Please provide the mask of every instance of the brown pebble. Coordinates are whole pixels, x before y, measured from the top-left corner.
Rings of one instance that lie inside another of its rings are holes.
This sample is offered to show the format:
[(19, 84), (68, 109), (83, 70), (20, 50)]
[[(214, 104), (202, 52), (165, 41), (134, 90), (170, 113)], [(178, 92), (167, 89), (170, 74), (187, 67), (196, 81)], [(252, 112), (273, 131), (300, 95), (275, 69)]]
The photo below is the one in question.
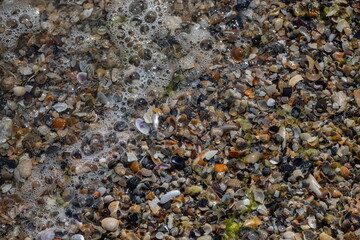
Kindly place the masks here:
[(332, 189), (330, 192), (332, 197), (337, 198), (341, 197), (342, 195), (342, 194), (339, 190), (335, 189)]
[(132, 171), (136, 173), (137, 172), (140, 170), (140, 166), (138, 162), (139, 161), (135, 161), (130, 164), (130, 168)]
[(333, 238), (324, 232), (319, 235), (319, 240), (334, 240), (334, 238)]
[(129, 210), (130, 213), (140, 213), (141, 212), (141, 208), (140, 205), (134, 205), (130, 207)]
[(340, 168), (340, 175), (346, 179), (350, 178), (351, 172), (347, 167), (343, 166), (341, 167)]
[(360, 89), (356, 89), (355, 91), (354, 89), (354, 98), (356, 103), (357, 103), (359, 109), (360, 107)]
[(162, 112), (165, 114), (169, 114), (170, 112), (170, 107), (166, 105), (162, 107)]
[(155, 195), (153, 191), (150, 191), (145, 197), (145, 199), (149, 200), (153, 200), (155, 197)]
[(231, 55), (234, 60), (238, 61), (242, 61), (243, 55), (244, 57), (244, 53), (243, 49), (239, 48), (233, 48), (231, 52)]
[(52, 127), (57, 130), (61, 130), (65, 128), (66, 126), (66, 121), (64, 119), (60, 118), (55, 118), (52, 123)]

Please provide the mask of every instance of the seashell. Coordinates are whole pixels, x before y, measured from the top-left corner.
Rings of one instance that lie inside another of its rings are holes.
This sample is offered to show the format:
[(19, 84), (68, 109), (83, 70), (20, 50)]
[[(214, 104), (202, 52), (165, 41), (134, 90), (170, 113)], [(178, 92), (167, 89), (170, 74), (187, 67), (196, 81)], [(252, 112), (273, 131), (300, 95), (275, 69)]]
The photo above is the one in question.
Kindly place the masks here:
[(116, 231), (119, 226), (119, 221), (117, 219), (110, 217), (106, 218), (104, 218), (101, 222), (101, 226), (106, 230), (111, 232)]
[(44, 231), (40, 234), (40, 236), (41, 240), (53, 240), (55, 238), (55, 234), (54, 231), (50, 230), (46, 230)]
[(289, 86), (294, 87), (299, 81), (303, 80), (303, 77), (300, 75), (298, 74), (296, 75), (289, 80)]
[(254, 153), (251, 153), (246, 156), (245, 157), (243, 160), (245, 163), (255, 163), (259, 161), (262, 157), (262, 153), (256, 152), (252, 152)]
[(230, 179), (226, 181), (226, 185), (229, 187), (235, 188), (239, 188), (241, 185), (241, 181), (238, 179)]
[(146, 135), (148, 135), (150, 131), (150, 128), (142, 118), (139, 118), (135, 120), (135, 125), (138, 130), (142, 133)]
[(117, 217), (117, 212), (119, 209), (119, 201), (114, 201), (110, 203), (108, 207), (108, 208), (110, 212), (110, 216), (113, 217)]
[(216, 150), (210, 150), (212, 151), (207, 151), (203, 156), (204, 159), (209, 160), (217, 154), (219, 152)]
[(282, 18), (276, 18), (274, 21), (274, 27), (276, 31), (279, 31), (282, 27), (283, 26), (283, 22), (284, 22)]
[(13, 89), (14, 95), (17, 96), (24, 96), (26, 94), (26, 90), (25, 87), (21, 86), (15, 86)]
[(336, 28), (339, 32), (341, 32), (345, 29), (343, 28), (350, 28), (350, 26), (348, 22), (344, 19), (342, 19), (337, 23)]
[(160, 200), (160, 203), (163, 204), (171, 200), (171, 199), (176, 197), (180, 195), (182, 193), (178, 190), (173, 190), (163, 195)]
[(295, 70), (299, 68), (299, 64), (296, 62), (292, 61), (288, 61), (286, 64), (287, 67), (293, 70)]
[(315, 178), (312, 174), (309, 174), (309, 175), (306, 181), (309, 185), (309, 189), (314, 193), (320, 198), (325, 196), (327, 192), (323, 190)]
[(306, 57), (307, 61), (308, 59), (309, 65), (308, 67), (311, 72), (314, 68), (315, 62), (313, 59), (312, 57), (311, 59), (311, 57), (307, 55)]

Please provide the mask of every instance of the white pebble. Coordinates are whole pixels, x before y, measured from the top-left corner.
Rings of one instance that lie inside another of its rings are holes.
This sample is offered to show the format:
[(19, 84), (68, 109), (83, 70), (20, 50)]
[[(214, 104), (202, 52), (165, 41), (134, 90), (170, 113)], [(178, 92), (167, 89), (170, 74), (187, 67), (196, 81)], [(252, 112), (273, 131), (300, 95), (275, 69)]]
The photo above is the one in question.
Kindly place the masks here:
[(161, 200), (160, 198), (160, 203), (163, 204), (167, 202), (173, 198), (180, 195), (182, 193), (178, 190), (173, 190), (169, 192), (162, 196)]
[(69, 106), (65, 103), (55, 103), (57, 104), (53, 105), (53, 107), (57, 112), (61, 112), (65, 111), (68, 107)]
[(110, 231), (116, 231), (119, 225), (119, 223), (117, 219), (110, 217), (106, 218), (105, 218), (101, 221), (101, 225), (105, 230)]
[(13, 89), (14, 95), (17, 96), (21, 96), (25, 95), (26, 91), (25, 87), (21, 86), (15, 86)]
[(164, 233), (160, 232), (159, 231), (156, 235), (156, 238), (159, 239), (163, 239), (164, 237)]
[(276, 102), (275, 101), (273, 98), (269, 98), (267, 101), (267, 106), (272, 107), (274, 106)]

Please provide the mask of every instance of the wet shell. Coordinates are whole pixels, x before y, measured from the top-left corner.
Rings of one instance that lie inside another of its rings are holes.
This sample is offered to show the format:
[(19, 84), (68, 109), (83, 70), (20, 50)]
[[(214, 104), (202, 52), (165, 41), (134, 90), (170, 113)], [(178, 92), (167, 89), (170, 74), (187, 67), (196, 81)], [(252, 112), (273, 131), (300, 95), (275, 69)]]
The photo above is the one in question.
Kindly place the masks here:
[(55, 233), (51, 230), (47, 230), (45, 231), (40, 234), (41, 240), (53, 240), (55, 237)]
[(110, 216), (113, 217), (117, 217), (117, 212), (119, 209), (119, 201), (114, 201), (110, 203), (108, 207), (108, 208), (110, 212)]
[(138, 130), (142, 133), (146, 135), (148, 135), (150, 131), (150, 128), (143, 119), (139, 118), (135, 120), (135, 125)]

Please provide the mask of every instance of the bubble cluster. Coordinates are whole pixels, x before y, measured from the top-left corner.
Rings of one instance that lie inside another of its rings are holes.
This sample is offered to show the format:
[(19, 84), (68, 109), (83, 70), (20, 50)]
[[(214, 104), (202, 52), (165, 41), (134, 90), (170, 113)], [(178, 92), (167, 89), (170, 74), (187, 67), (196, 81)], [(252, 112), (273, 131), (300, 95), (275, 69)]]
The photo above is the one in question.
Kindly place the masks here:
[(22, 35), (28, 33), (35, 33), (40, 30), (40, 21), (39, 10), (30, 6), (27, 1), (23, 1), (17, 0), (15, 1), (6, 1), (1, 5), (0, 12), (0, 45), (9, 48), (15, 47), (18, 39)]
[(174, 81), (191, 81), (200, 75), (211, 61), (209, 51), (213, 51), (213, 38), (206, 28), (207, 23), (203, 22), (199, 24), (188, 26), (189, 29), (183, 27), (181, 17), (171, 15), (170, 6), (167, 2), (150, 0), (146, 1), (119, 1), (113, 4), (109, 7), (108, 22), (109, 33), (112, 40), (120, 50), (120, 59), (124, 67), (123, 71), (115, 77), (115, 80), (121, 82), (123, 87), (122, 100), (117, 104), (120, 108), (125, 110), (130, 108), (139, 107), (136, 103), (141, 99), (146, 99), (150, 91), (161, 93), (171, 89)]

